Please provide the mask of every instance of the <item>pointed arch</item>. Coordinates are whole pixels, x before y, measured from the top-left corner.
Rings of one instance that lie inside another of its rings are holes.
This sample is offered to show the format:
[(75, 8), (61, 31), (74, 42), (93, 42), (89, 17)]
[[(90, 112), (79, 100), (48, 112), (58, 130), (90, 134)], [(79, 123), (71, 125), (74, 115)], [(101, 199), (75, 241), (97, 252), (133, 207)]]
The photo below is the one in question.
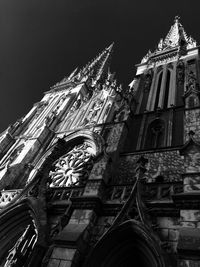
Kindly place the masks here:
[(84, 266), (91, 267), (93, 266), (98, 267), (112, 267), (116, 266), (121, 267), (125, 266), (127, 267), (136, 266), (135, 265), (142, 267), (164, 267), (166, 266), (163, 258), (162, 251), (158, 244), (159, 244), (158, 240), (156, 239), (151, 230), (147, 228), (142, 224), (134, 220), (130, 220), (123, 223), (114, 229), (103, 236), (99, 241), (91, 252)]
[[(41, 225), (37, 208), (36, 199), (34, 202), (30, 199), (25, 199), (12, 205), (5, 209), (0, 212), (0, 266), (11, 266), (14, 262), (18, 266), (27, 266), (29, 263), (29, 266), (39, 266), (40, 260), (42, 260), (45, 250), (45, 243), (43, 238), (44, 236), (41, 230)], [(37, 259), (34, 258), (37, 254)]]
[(88, 145), (90, 148), (90, 152), (93, 156), (94, 159), (96, 159), (104, 152), (105, 148), (105, 143), (102, 137), (98, 134), (89, 130), (78, 130), (66, 135), (61, 138), (56, 140), (45, 152), (38, 162), (36, 163), (34, 168), (28, 179), (29, 182), (33, 180), (37, 175), (39, 169), (42, 174), (44, 176), (51, 171), (51, 167), (53, 163), (54, 162), (61, 157), (66, 154), (72, 149), (76, 146), (78, 146), (84, 143)]
[(170, 87), (170, 83), (171, 73), (169, 69), (167, 69), (166, 78), (165, 87), (164, 100), (163, 107), (164, 109), (168, 108), (168, 102)]
[(160, 71), (159, 75), (158, 73), (158, 79), (157, 88), (155, 102), (154, 107), (155, 111), (158, 107), (160, 95), (161, 87), (162, 83), (163, 71)]
[(147, 131), (145, 143), (145, 148), (148, 149), (153, 148), (157, 148), (161, 147), (165, 145), (165, 123), (163, 120), (159, 119), (154, 119), (149, 125), (147, 129)]

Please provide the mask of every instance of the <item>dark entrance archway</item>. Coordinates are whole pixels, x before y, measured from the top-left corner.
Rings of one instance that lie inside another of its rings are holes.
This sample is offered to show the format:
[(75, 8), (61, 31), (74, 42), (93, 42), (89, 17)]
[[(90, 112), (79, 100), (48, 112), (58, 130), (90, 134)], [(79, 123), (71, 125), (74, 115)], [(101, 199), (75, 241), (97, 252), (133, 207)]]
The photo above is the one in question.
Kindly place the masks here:
[(93, 266), (98, 267), (160, 267), (164, 267), (166, 266), (163, 259), (161, 250), (155, 237), (150, 233), (149, 229), (146, 228), (141, 224), (133, 220), (131, 220), (124, 223), (117, 227), (113, 230), (106, 234), (97, 244), (89, 256), (88, 260), (84, 266), (91, 267)]

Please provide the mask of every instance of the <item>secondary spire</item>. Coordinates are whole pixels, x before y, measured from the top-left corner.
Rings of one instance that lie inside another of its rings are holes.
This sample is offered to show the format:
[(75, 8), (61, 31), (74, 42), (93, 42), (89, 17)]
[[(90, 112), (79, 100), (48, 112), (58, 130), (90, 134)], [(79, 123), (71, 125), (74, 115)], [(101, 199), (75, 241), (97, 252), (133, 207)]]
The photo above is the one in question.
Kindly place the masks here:
[(153, 52), (148, 53), (142, 60), (142, 63), (148, 61), (149, 57), (163, 51), (169, 50), (175, 48), (179, 48), (180, 51), (183, 47), (185, 50), (196, 47), (196, 41), (190, 36), (188, 36), (183, 26), (180, 22), (180, 18), (179, 16), (175, 16), (173, 25), (171, 27), (165, 38), (161, 38), (157, 46), (155, 51)]

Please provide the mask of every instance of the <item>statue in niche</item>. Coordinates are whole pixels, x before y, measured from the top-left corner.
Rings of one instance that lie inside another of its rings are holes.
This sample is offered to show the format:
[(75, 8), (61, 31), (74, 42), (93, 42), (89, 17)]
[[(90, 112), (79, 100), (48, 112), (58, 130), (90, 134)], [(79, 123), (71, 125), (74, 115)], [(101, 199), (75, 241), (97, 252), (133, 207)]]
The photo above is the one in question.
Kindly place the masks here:
[(81, 105), (81, 100), (79, 97), (74, 103), (71, 108), (70, 111), (70, 113), (72, 113), (78, 109)]
[(89, 122), (96, 121), (98, 115), (100, 110), (101, 109), (103, 104), (103, 100), (99, 99), (97, 99), (92, 108), (89, 112), (89, 113), (87, 118)]

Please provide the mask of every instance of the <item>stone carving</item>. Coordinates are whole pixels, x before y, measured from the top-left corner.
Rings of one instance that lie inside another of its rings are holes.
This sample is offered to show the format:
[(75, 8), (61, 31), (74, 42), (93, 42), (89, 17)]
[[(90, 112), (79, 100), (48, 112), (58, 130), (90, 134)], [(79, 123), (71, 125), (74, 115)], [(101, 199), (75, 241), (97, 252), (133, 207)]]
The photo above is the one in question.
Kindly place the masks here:
[(91, 121), (95, 121), (97, 118), (97, 116), (103, 104), (103, 100), (99, 99), (96, 99), (96, 101), (92, 109), (89, 113), (88, 116), (88, 120)]
[(193, 48), (197, 46), (197, 42), (190, 36), (188, 39), (187, 49), (189, 49)]
[(99, 162), (95, 164), (94, 167), (91, 172), (90, 179), (103, 179), (103, 176), (106, 168), (107, 162), (106, 158), (104, 157), (99, 161), (97, 161)]
[(85, 143), (83, 144), (75, 147), (66, 154), (61, 157), (54, 163), (55, 169), (54, 171), (50, 171), (49, 175), (51, 179), (51, 182), (50, 187), (64, 187), (84, 184), (87, 178), (92, 167), (92, 156), (90, 152), (90, 147)]
[(186, 156), (186, 161), (187, 171), (190, 172), (199, 172), (200, 170), (200, 155), (199, 151), (195, 151), (194, 149), (194, 151)]
[(70, 111), (70, 113), (72, 113), (78, 109), (80, 107), (81, 103), (81, 99), (79, 97), (74, 103), (71, 108)]
[(130, 112), (130, 110), (129, 106), (125, 103), (124, 105), (120, 105), (122, 106), (117, 109), (119, 110), (116, 110), (114, 118), (114, 122), (120, 122), (126, 120)]
[(142, 58), (141, 63), (146, 63), (151, 55), (153, 53), (149, 50), (147, 54)]
[(25, 145), (24, 144), (20, 144), (22, 145), (19, 145), (10, 155), (8, 160), (7, 158), (5, 163), (4, 161), (0, 167), (0, 172), (3, 168), (4, 170), (4, 167), (8, 168), (12, 162), (16, 159), (23, 149)]
[(100, 111), (103, 105), (103, 103), (104, 101), (98, 98), (95, 101), (95, 102), (88, 114), (86, 118), (85, 117), (83, 121), (80, 125), (80, 126), (84, 126), (88, 125), (93, 124), (96, 122)]
[(196, 88), (196, 76), (194, 72), (192, 71), (190, 71), (188, 75), (188, 79), (187, 88), (188, 91), (194, 91)]
[(177, 77), (177, 82), (178, 84), (182, 84), (184, 82), (185, 72), (185, 67), (183, 61), (179, 61), (178, 65), (177, 66), (177, 75), (176, 73)]
[(42, 112), (47, 105), (48, 105), (51, 98), (49, 100), (40, 102), (36, 104), (37, 106), (36, 112), (34, 116), (34, 118), (37, 118)]
[(123, 127), (121, 124), (116, 124), (115, 127), (113, 127), (109, 134), (109, 136), (107, 142), (108, 146), (106, 150), (106, 152), (110, 153), (111, 152), (115, 151), (117, 149), (119, 140), (120, 138)]

